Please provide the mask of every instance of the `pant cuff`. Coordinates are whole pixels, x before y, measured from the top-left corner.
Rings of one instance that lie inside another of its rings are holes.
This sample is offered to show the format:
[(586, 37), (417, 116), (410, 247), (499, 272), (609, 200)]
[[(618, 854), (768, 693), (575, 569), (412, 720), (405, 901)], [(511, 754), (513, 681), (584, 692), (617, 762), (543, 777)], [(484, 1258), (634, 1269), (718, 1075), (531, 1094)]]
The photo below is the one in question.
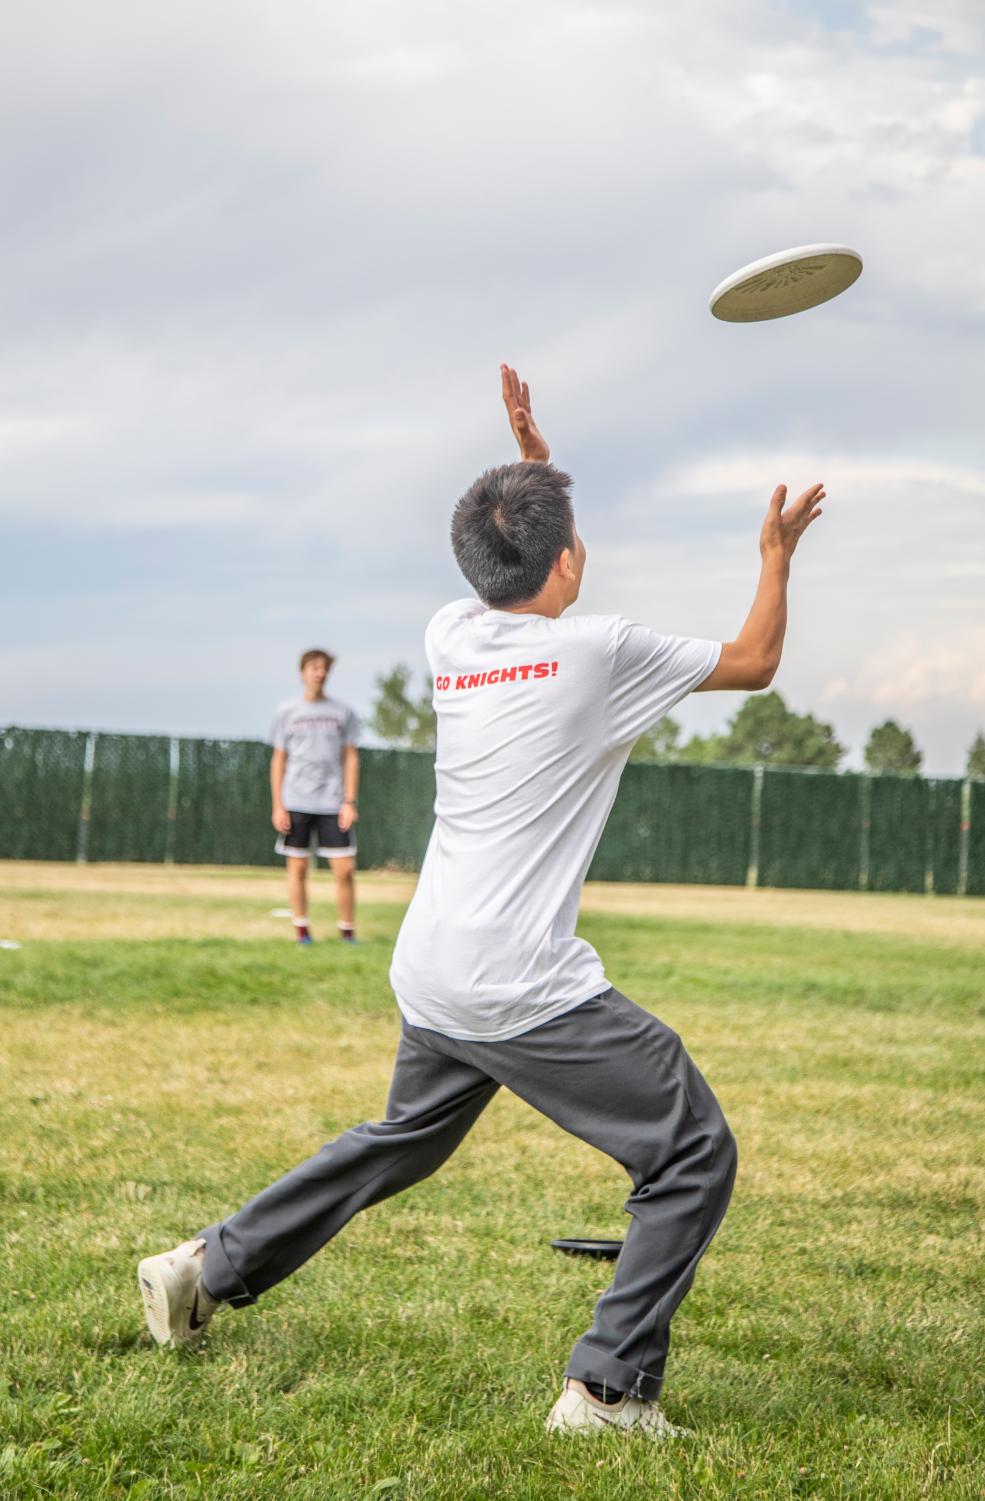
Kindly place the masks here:
[(222, 1242), (220, 1222), (198, 1232), (197, 1238), (206, 1240), (205, 1260), (202, 1280), (206, 1291), (214, 1300), (236, 1306), (244, 1306), (255, 1303), (257, 1299), (250, 1291), (229, 1259)]
[(656, 1400), (663, 1385), (664, 1373), (662, 1368), (658, 1371), (643, 1371), (581, 1339), (575, 1346), (564, 1374), (573, 1379), (605, 1385), (615, 1391), (620, 1391), (647, 1401)]

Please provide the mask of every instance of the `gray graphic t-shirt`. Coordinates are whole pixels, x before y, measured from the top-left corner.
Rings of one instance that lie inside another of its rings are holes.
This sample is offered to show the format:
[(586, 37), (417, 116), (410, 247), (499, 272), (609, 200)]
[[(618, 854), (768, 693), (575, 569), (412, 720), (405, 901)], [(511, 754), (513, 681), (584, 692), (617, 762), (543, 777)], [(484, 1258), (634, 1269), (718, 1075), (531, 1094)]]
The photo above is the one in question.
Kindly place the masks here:
[(270, 734), (270, 741), (274, 748), (287, 751), (287, 762), (282, 789), (282, 801), (287, 811), (309, 813), (338, 813), (344, 793), (342, 759), (343, 747), (358, 743), (360, 724), (354, 712), (340, 701), (327, 697), (311, 702), (303, 698), (292, 700), (280, 706), (275, 715)]

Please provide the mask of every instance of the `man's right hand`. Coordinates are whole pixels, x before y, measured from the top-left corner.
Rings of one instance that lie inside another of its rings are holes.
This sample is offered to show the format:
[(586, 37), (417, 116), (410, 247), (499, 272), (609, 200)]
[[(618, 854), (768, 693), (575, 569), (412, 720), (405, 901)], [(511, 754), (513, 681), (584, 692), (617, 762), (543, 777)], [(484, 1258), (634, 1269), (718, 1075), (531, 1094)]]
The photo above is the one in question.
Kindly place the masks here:
[(521, 460), (532, 462), (547, 462), (550, 457), (550, 449), (532, 417), (529, 390), (526, 382), (521, 383), (515, 370), (504, 364), (501, 369), (503, 399), (508, 413), (511, 428), (520, 450)]
[(785, 485), (779, 485), (773, 494), (760, 536), (760, 550), (764, 562), (789, 562), (804, 531), (822, 513), (817, 503), (826, 498), (822, 483), (818, 483), (803, 493), (789, 508), (785, 509), (787, 489)]
[(756, 691), (769, 686), (779, 666), (787, 622), (787, 593), (790, 561), (803, 532), (821, 513), (818, 502), (825, 498), (824, 486), (818, 482), (804, 493), (786, 510), (786, 486), (780, 485), (774, 491), (760, 537), (762, 568), (756, 595), (747, 620), (735, 640), (723, 644), (718, 664), (695, 691), (734, 690)]
[(282, 805), (275, 805), (273, 810), (271, 822), (276, 831), (282, 834), (286, 834), (290, 831), (291, 823), (291, 817), (289, 812)]

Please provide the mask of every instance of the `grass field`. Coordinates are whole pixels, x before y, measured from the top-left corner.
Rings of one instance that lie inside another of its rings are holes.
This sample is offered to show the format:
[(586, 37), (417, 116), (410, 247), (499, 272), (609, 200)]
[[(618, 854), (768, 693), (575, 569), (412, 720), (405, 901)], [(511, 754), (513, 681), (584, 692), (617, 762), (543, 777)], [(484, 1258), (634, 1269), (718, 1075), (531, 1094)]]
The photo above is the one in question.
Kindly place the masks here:
[(679, 1030), (721, 1099), (740, 1143), (739, 1179), (731, 1210), (676, 1321), (664, 1406), (694, 1434), (666, 1446), (609, 1434), (588, 1442), (541, 1432), (570, 1344), (584, 1328), (610, 1269), (557, 1256), (546, 1244), (556, 1234), (622, 1235), (628, 1182), (620, 1169), (502, 1093), (440, 1175), (356, 1219), (331, 1246), (252, 1310), (220, 1314), (203, 1351), (161, 1352), (144, 1333), (134, 1282), (134, 1261), (229, 1210), (345, 1126), (381, 1114), (398, 1025), (385, 975), (408, 884), (397, 877), (363, 880), (360, 947), (328, 942), (298, 951), (270, 910), (284, 901), (276, 872), (0, 866), (0, 935), (24, 946), (0, 953), (2, 1385), (0, 1389), (0, 1498), (273, 1498), (406, 1501), (710, 1498), (982, 1497), (982, 1188), (985, 901), (661, 888), (595, 888), (587, 893), (581, 929), (602, 951), (611, 981)]

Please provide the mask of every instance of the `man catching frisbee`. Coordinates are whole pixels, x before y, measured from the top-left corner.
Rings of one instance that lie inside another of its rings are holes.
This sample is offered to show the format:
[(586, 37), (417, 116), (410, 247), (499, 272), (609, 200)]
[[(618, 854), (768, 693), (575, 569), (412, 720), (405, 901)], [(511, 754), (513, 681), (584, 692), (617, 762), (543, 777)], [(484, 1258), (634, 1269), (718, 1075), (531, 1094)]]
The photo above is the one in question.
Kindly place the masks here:
[(419, 882), (397, 939), (390, 977), (403, 1018), (385, 1120), (355, 1126), (230, 1216), (174, 1249), (141, 1261), (138, 1275), (150, 1331), (160, 1343), (197, 1340), (219, 1304), (248, 1305), (310, 1258), (359, 1211), (429, 1176), (451, 1155), (501, 1085), (624, 1166), (633, 1185), (625, 1207), (632, 1219), (611, 1287), (596, 1305), (593, 1326), (575, 1345), (547, 1428), (593, 1432), (608, 1426), (662, 1437), (675, 1432), (658, 1407), (673, 1317), (726, 1210), (736, 1170), (736, 1143), (714, 1096), (673, 1030), (610, 985), (598, 954), (575, 933), (580, 891), (634, 741), (693, 690), (763, 689), (777, 670), (784, 638), (789, 562), (824, 493), (817, 484), (787, 508), (782, 485), (772, 497), (760, 539), (762, 569), (752, 609), (736, 639), (725, 644), (662, 635), (618, 616), (563, 616), (578, 595), (587, 552), (574, 524), (568, 476), (549, 464), (549, 449), (533, 418), (527, 386), (504, 365), (501, 387), (521, 460), (483, 473), (460, 500), (451, 519), (454, 556), (476, 596), (447, 605), (432, 618), (425, 635), (437, 720), (435, 823)]

